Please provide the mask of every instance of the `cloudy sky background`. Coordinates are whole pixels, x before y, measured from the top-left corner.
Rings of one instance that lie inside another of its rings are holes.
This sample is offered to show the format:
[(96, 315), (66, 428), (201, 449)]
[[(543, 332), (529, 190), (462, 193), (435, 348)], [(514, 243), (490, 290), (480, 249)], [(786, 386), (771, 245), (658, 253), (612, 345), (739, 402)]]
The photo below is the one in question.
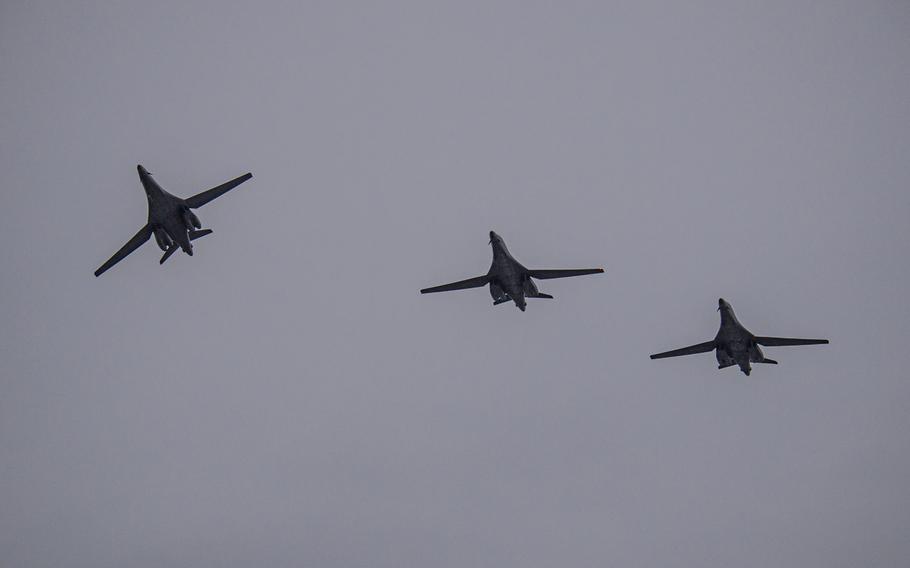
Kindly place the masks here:
[[(7, 567), (312, 567), (900, 566), (910, 557), (910, 381), (907, 373), (910, 176), (910, 7), (902, 1), (839, 2), (275, 2), (5, 2), (0, 7), (0, 565)], [(187, 196), (251, 170), (255, 178), (198, 213), (213, 234), (159, 268), (160, 251), (150, 242), (98, 280), (91, 273), (144, 223), (147, 206), (134, 167), (142, 162), (170, 192)], [(557, 300), (493, 307), (485, 289), (421, 297), (418, 289), (485, 273), (490, 229), (498, 231), (524, 265), (542, 268), (605, 266), (604, 275), (541, 283)], [(718, 370), (711, 354), (651, 362), (647, 354), (709, 340), (717, 330), (716, 298), (731, 300), (742, 322), (756, 334), (831, 338), (830, 346), (766, 349), (780, 366), (758, 366), (749, 379), (734, 369)]]

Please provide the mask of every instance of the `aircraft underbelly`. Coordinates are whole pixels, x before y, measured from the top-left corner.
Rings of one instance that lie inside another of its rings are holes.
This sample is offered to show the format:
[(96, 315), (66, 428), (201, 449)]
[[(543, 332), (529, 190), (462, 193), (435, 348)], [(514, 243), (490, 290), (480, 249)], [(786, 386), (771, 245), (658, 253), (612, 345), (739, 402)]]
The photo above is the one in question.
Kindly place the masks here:
[(738, 334), (720, 338), (720, 345), (716, 351), (716, 355), (719, 365), (726, 366), (745, 363), (746, 364), (750, 361), (751, 355), (750, 342)]
[(166, 251), (173, 243), (173, 241), (168, 234), (163, 228), (157, 227), (153, 230), (153, 234), (159, 247), (162, 251)]
[(513, 298), (517, 297), (523, 294), (522, 273), (511, 263), (503, 261), (501, 262), (494, 262), (492, 273), (494, 283), (507, 294)]
[(184, 250), (191, 247), (186, 228), (182, 222), (183, 221), (176, 218), (171, 218), (164, 224), (164, 229), (173, 240), (176, 243)]
[(515, 302), (516, 306), (523, 310), (525, 305), (525, 295), (524, 286), (522, 280), (522, 274), (510, 263), (506, 262), (498, 263), (494, 262), (494, 266), (491, 272), (492, 279), (490, 283), (490, 293), (494, 300), (494, 305), (500, 304), (506, 301), (511, 300)]
[(735, 360), (723, 349), (716, 349), (716, 357), (718, 364), (722, 367), (727, 367), (736, 364)]
[(491, 282), (489, 286), (491, 296), (495, 302), (499, 303), (500, 302), (507, 301), (511, 299), (507, 293), (495, 282)]

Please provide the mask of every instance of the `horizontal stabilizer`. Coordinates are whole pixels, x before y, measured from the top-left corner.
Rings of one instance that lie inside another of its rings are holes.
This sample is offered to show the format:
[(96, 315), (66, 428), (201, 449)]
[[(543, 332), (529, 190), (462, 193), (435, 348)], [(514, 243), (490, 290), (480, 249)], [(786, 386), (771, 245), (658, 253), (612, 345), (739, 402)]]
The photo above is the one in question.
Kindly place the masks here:
[(199, 208), (244, 182), (252, 178), (252, 174), (248, 173), (211, 189), (190, 197), (185, 200), (186, 205), (191, 208)]
[(549, 299), (553, 299), (553, 296), (548, 294), (543, 293), (539, 293), (533, 296), (526, 296), (529, 298), (538, 298)]
[(656, 359), (688, 355), (709, 352), (717, 348), (714, 340), (702, 343), (662, 353), (649, 355), (651, 359)]
[(531, 277), (539, 279), (552, 279), (570, 277), (593, 274), (603, 273), (605, 269), (599, 268), (594, 268), (592, 269), (577, 269), (555, 270), (529, 270), (528, 273)]
[(179, 245), (174, 244), (167, 248), (160, 260), (158, 264), (163, 264), (171, 255), (179, 249)]
[(763, 359), (759, 361), (755, 361), (758, 363), (769, 364), (778, 364), (778, 362), (767, 358), (763, 358)]
[(486, 275), (476, 277), (448, 284), (423, 289), (420, 291), (422, 294), (457, 290), (481, 287), (489, 283), (489, 277)]
[(503, 297), (498, 299), (493, 302), (493, 306), (499, 305), (511, 301), (511, 298), (507, 297)]
[(795, 346), (804, 345), (827, 344), (830, 342), (826, 339), (804, 339), (788, 338), (768, 337), (756, 336), (754, 339), (757, 344), (764, 346)]
[(203, 229), (201, 230), (190, 230), (188, 233), (189, 239), (192, 241), (214, 232), (210, 229)]

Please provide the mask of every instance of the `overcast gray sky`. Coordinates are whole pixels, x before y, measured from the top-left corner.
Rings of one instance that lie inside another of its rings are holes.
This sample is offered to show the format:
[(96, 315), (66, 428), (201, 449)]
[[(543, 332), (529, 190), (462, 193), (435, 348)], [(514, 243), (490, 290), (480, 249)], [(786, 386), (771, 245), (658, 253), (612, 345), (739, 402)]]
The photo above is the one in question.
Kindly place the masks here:
[[(907, 246), (910, 241), (910, 7), (905, 1), (631, 2), (36, 2), (5, 0), (0, 7), (0, 166), (0, 564), (5, 568), (210, 567), (806, 567), (905, 566), (910, 554), (910, 385), (906, 364), (910, 325)], [(199, 213), (213, 234), (159, 268), (160, 251), (150, 242), (98, 280), (91, 273), (145, 222), (146, 204), (134, 167), (146, 165), (166, 189), (185, 197), (251, 170), (255, 178)], [(541, 283), (557, 300), (493, 307), (485, 289), (421, 297), (419, 288), (485, 273), (490, 229), (500, 233), (523, 264), (544, 268), (606, 266), (605, 275)], [(651, 362), (647, 354), (711, 339), (717, 330), (716, 298), (729, 300), (755, 334), (831, 338), (830, 346), (767, 349), (780, 366), (759, 366), (749, 379), (733, 368), (719, 371), (711, 354)]]

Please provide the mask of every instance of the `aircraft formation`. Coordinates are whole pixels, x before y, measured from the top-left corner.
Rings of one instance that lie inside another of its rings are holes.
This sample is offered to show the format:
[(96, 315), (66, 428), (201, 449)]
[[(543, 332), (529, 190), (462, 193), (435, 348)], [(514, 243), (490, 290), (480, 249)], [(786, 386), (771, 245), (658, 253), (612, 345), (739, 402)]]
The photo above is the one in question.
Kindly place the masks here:
[[(194, 255), (192, 241), (211, 233), (212, 229), (203, 229), (200, 220), (192, 210), (197, 209), (253, 177), (248, 173), (185, 199), (173, 195), (164, 190), (142, 165), (137, 165), (137, 171), (148, 202), (148, 221), (137, 233), (94, 272), (96, 278), (125, 258), (153, 236), (164, 253), (158, 264), (163, 264), (178, 248), (190, 256)], [(527, 298), (554, 299), (551, 295), (540, 292), (534, 280), (545, 280), (603, 273), (604, 268), (564, 269), (528, 269), (512, 256), (501, 236), (490, 230), (489, 236), (493, 257), (489, 271), (483, 275), (420, 290), (421, 294), (460, 290), (488, 286), (494, 306), (511, 301), (523, 312), (527, 309)], [(721, 297), (717, 303), (721, 319), (720, 328), (713, 340), (669, 351), (650, 355), (651, 360), (715, 351), (719, 369), (737, 365), (747, 377), (751, 374), (751, 363), (774, 364), (778, 362), (764, 356), (760, 346), (787, 346), (827, 344), (828, 339), (808, 339), (756, 336), (746, 329), (737, 319), (731, 305)]]

